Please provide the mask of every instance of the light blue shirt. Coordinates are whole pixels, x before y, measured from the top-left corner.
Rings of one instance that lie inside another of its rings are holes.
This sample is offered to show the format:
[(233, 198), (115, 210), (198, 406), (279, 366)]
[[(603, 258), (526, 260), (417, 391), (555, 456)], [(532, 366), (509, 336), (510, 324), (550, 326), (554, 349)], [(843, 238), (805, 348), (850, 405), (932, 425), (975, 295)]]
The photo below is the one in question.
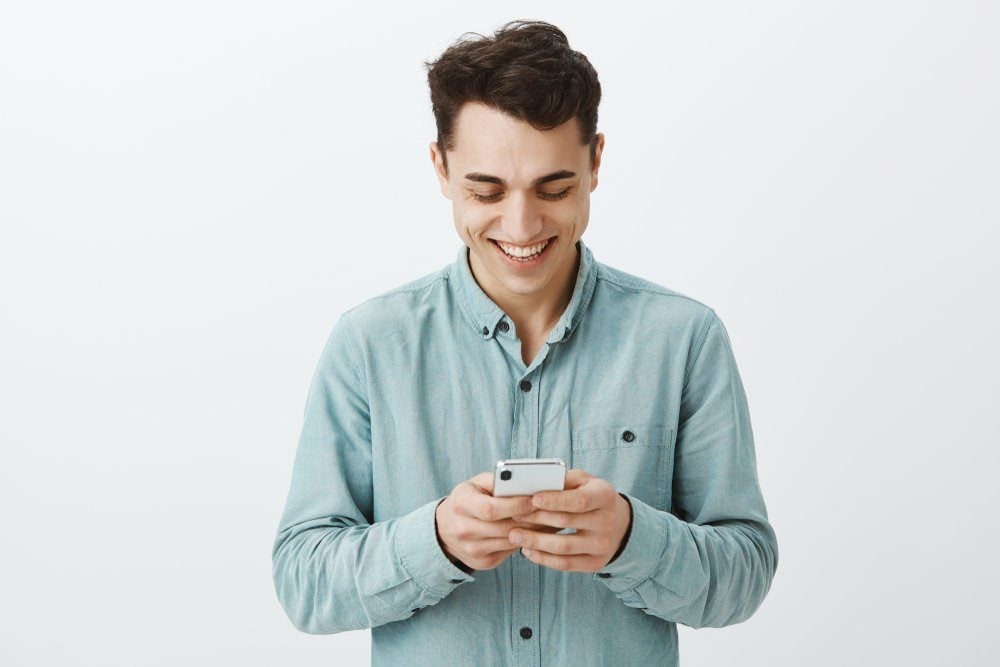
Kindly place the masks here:
[[(453, 264), (359, 304), (340, 315), (327, 341), (311, 381), (286, 504), (273, 546), (273, 580), (280, 603), (296, 629), (317, 635), (370, 628), (372, 664), (441, 665), (678, 665), (677, 622), (694, 628), (726, 626), (748, 620), (768, 594), (778, 561), (778, 548), (759, 485), (748, 405), (726, 328), (713, 309), (687, 296), (595, 261), (589, 248), (579, 240), (579, 269), (570, 303), (529, 366), (524, 365), (515, 324), (474, 280), (463, 243)], [(465, 573), (440, 550), (435, 529), (435, 508), (457, 484), (493, 467), (500, 458), (556, 457), (612, 483), (631, 503), (633, 519), (623, 552), (597, 573), (560, 571), (535, 564), (517, 551), (494, 569)]]

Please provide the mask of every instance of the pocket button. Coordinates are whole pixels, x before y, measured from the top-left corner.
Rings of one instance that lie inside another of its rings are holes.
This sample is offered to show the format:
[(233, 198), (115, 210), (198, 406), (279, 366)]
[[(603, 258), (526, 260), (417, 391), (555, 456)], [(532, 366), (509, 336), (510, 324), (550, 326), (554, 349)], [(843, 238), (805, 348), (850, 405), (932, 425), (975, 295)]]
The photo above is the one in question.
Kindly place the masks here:
[(634, 433), (629, 430), (625, 430), (620, 437), (626, 442), (632, 442), (635, 437)]

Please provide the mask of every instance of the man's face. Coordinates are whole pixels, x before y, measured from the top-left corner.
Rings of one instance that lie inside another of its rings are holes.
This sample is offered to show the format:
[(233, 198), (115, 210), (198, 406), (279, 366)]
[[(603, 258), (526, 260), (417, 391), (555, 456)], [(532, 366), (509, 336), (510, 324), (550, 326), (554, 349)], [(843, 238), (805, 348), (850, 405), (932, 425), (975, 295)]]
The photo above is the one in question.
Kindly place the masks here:
[[(590, 194), (596, 187), (604, 136), (599, 133), (595, 162), (591, 169), (588, 146), (580, 144), (576, 118), (544, 133), (521, 121), (479, 103), (466, 103), (459, 112), (455, 128), (456, 149), (448, 153), (449, 176), (445, 174), (437, 141), (430, 144), (431, 152), (444, 196), (451, 199), (456, 230), (470, 250), (470, 267), (486, 293), (513, 300), (557, 300), (565, 284), (575, 278), (577, 252), (575, 246), (589, 222)], [(510, 256), (536, 253), (527, 259)]]

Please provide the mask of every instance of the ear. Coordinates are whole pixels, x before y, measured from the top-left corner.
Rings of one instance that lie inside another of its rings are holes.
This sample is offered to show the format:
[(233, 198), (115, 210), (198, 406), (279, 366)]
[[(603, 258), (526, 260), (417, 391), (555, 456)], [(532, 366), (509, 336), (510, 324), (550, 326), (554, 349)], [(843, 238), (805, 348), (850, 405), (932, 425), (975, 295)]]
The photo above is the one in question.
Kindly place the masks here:
[(443, 196), (451, 200), (450, 188), (447, 175), (444, 167), (442, 151), (436, 141), (432, 141), (429, 146), (430, 157), (439, 181), (440, 188)]
[(590, 189), (591, 193), (597, 187), (598, 181), (598, 171), (600, 167), (603, 150), (605, 141), (605, 137), (603, 133), (596, 133), (596, 141), (594, 161), (591, 173), (591, 185)]

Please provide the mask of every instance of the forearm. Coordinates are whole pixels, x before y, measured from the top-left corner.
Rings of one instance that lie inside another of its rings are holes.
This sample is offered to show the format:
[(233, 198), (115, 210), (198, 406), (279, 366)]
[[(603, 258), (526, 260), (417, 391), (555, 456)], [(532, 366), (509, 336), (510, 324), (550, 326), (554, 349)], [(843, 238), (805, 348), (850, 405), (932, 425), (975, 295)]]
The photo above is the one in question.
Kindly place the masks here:
[(603, 568), (602, 572), (612, 576), (599, 579), (627, 605), (642, 609), (647, 613), (692, 627), (722, 627), (746, 621), (759, 607), (769, 591), (777, 565), (778, 553), (774, 531), (765, 518), (731, 520), (708, 525), (693, 524), (630, 497), (633, 508), (633, 528), (629, 540), (619, 558)]
[(319, 519), (288, 526), (277, 534), (273, 551), (273, 578), (279, 601), (294, 626), (301, 631), (313, 634), (329, 634), (372, 627), (407, 618), (421, 608), (438, 602), (460, 584), (474, 579), (451, 563), (438, 546), (433, 522), (437, 499), (401, 517), (368, 525), (348, 525), (344, 520)]

